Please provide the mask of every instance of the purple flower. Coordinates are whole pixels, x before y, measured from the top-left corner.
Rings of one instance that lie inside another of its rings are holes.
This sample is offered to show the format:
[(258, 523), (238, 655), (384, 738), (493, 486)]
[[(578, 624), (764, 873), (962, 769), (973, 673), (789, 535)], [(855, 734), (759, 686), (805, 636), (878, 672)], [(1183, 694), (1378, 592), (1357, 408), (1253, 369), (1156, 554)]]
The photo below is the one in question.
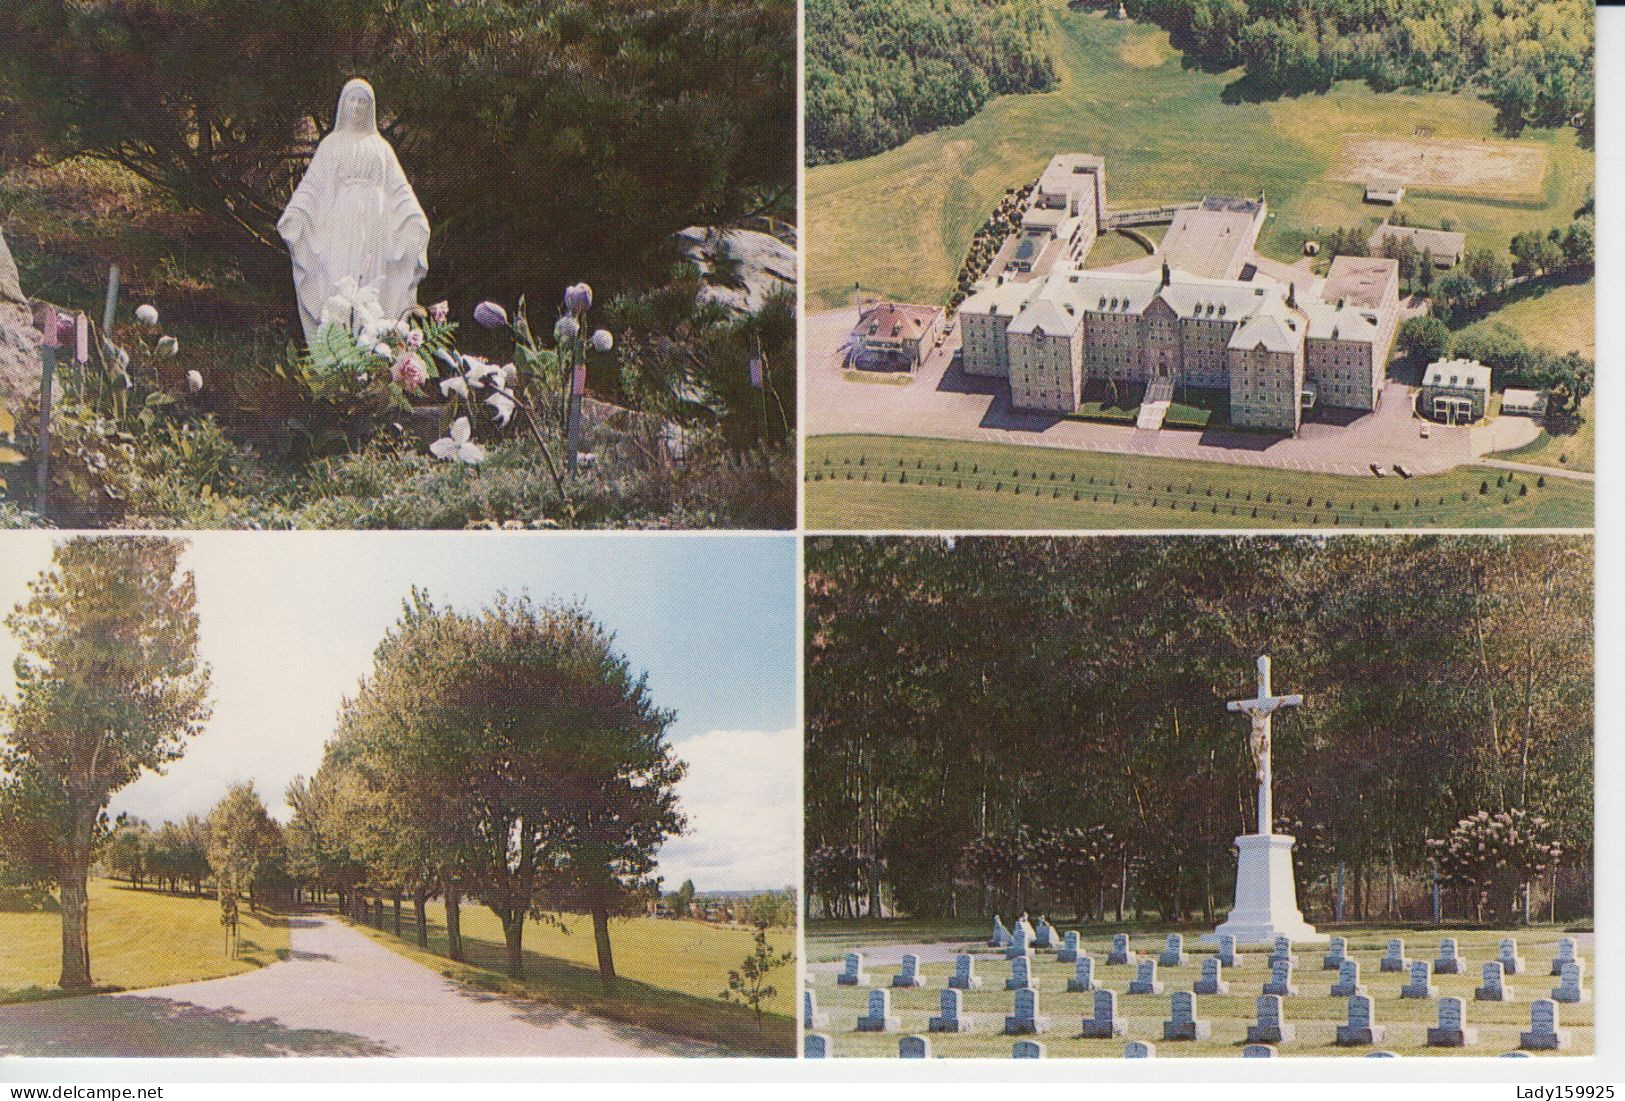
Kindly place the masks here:
[(449, 303), (444, 300), (433, 304), (429, 308), (429, 314), (432, 321), (436, 324), (445, 324), (449, 317)]
[(588, 284), (582, 282), (571, 286), (565, 291), (564, 302), (565, 310), (572, 315), (578, 316), (586, 312), (592, 305), (592, 289)]
[(491, 329), (507, 327), (509, 323), (507, 312), (501, 305), (491, 301), (483, 301), (475, 308), (474, 315), (475, 321), (482, 326)]

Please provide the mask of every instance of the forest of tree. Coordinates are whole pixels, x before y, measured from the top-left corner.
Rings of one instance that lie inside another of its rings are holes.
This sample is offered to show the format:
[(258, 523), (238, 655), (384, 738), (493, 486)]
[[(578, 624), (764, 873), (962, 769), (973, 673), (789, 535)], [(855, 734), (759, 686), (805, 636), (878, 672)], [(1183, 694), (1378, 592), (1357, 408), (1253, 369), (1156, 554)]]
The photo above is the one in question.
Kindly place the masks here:
[[(1343, 867), (1353, 916), (1425, 917), (1425, 889), (1435, 860), (1446, 878), (1446, 916), (1511, 919), (1524, 881), (1535, 879), (1536, 917), (1549, 912), (1549, 870), (1557, 862), (1567, 917), (1588, 916), (1593, 804), (1592, 547), (1582, 538), (1404, 537), (1400, 538), (1010, 539), (810, 539), (807, 550), (806, 810), (807, 890), (813, 916), (987, 914), (1025, 909), (1120, 919), (1126, 906), (1173, 920), (1227, 906), (1233, 877), (1232, 838), (1253, 830), (1255, 786), (1244, 726), (1223, 705), (1252, 691), (1255, 656), (1273, 656), (1277, 690), (1304, 693), (1307, 701), (1275, 724), (1275, 827), (1300, 838), (1295, 857), (1300, 885), (1325, 884)], [(1467, 852), (1499, 830), (1518, 833), (1518, 882)]]
[(576, 279), (613, 291), (659, 285), (670, 261), (669, 237), (686, 226), (727, 224), (762, 211), (784, 216), (795, 209), (796, 5), (790, 0), (646, 0), (616, 4), (576, 0), (487, 0), (451, 5), (425, 0), (380, 4), (364, 0), (126, 0), (88, 5), (58, 0), (15, 0), (0, 7), (1, 158), (59, 159), (83, 154), (115, 162), (233, 232), (240, 268), (286, 279), (282, 248), (273, 227), (319, 137), (331, 128), (338, 92), (353, 75), (368, 78), (379, 93), (380, 121), (434, 225), (425, 298), (552, 299)]
[(811, 164), (859, 158), (899, 145), (912, 136), (965, 121), (996, 95), (1048, 89), (1055, 81), (1054, 67), (1044, 47), (1045, 25), (1042, 0), (807, 0), (805, 21), (806, 157)]
[(1481, 92), (1497, 106), (1500, 129), (1513, 136), (1527, 127), (1576, 126), (1588, 143), (1594, 128), (1594, 4), (1589, 0), (1542, 0), (1524, 5), (1487, 0), (1236, 0), (1124, 0), (1129, 15), (1161, 25), (1189, 61), (1218, 71), (1245, 66), (1244, 94), (1263, 97), (1323, 90), (1336, 80), (1365, 79), (1378, 91), (1408, 88)]

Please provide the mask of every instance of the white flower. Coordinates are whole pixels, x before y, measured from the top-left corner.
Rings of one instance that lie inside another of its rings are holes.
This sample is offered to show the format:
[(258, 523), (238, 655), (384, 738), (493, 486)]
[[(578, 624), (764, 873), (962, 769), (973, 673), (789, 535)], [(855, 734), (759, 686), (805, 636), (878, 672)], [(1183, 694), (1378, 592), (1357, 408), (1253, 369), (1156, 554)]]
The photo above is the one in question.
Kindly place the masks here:
[(614, 338), (609, 331), (601, 329), (592, 333), (591, 342), (594, 348), (600, 352), (609, 352), (614, 347)]
[(178, 354), (179, 348), (178, 340), (173, 336), (165, 335), (157, 342), (155, 350), (157, 355), (163, 358), (171, 358)]
[(502, 371), (500, 367), (480, 357), (465, 354), (462, 358), (466, 378), (469, 385), (477, 388), (485, 383), (494, 376), (500, 377)]
[(393, 359), (393, 352), (388, 344), (380, 341), (374, 345), (373, 352), (376, 356), (386, 359)]
[(506, 427), (516, 406), (515, 400), (503, 392), (493, 392), (485, 399), (486, 403), (492, 406), (495, 410), (499, 423)]
[(143, 325), (151, 327), (159, 324), (159, 313), (155, 306), (148, 304), (141, 304), (135, 311), (136, 320)]
[(485, 460), (486, 456), (484, 449), (471, 440), (471, 426), (468, 417), (458, 417), (451, 425), (448, 436), (436, 440), (430, 446), (430, 452), (437, 458), (447, 461), (459, 461), (471, 465), (477, 465)]
[(378, 290), (375, 286), (360, 286), (354, 277), (343, 277), (335, 286), (334, 292), (324, 303), (321, 316), (322, 324), (336, 324), (353, 333), (362, 334), (361, 344), (369, 345), (393, 330), (384, 318)]
[(197, 393), (204, 387), (204, 380), (200, 370), (192, 369), (187, 372), (187, 381), (189, 393)]
[(557, 340), (561, 344), (575, 339), (579, 335), (580, 325), (573, 316), (566, 315), (559, 318), (555, 326), (555, 336)]
[(466, 398), (469, 392), (466, 380), (461, 376), (454, 376), (440, 381), (440, 386), (443, 396), (457, 395)]

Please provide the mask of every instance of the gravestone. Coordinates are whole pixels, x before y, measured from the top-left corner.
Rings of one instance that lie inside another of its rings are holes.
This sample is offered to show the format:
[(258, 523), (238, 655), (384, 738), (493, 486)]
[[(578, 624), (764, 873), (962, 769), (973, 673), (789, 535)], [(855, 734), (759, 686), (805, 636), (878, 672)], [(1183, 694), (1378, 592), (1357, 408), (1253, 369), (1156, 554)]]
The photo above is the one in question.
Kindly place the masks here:
[(826, 1035), (809, 1031), (804, 1037), (804, 1047), (803, 1054), (805, 1059), (821, 1059), (831, 1057), (831, 1039)]
[(1069, 931), (1064, 934), (1061, 946), (1056, 955), (1056, 961), (1060, 963), (1075, 963), (1078, 959), (1080, 948), (1080, 941), (1079, 934), (1075, 931)]
[(1385, 1027), (1375, 1024), (1373, 1000), (1365, 994), (1357, 994), (1349, 997), (1347, 1007), (1347, 1023), (1336, 1028), (1336, 1045), (1341, 1046), (1368, 1046), (1382, 1042), (1386, 1033)]
[(18, 270), (5, 239), (3, 230), (0, 230), (0, 303), (9, 303), (19, 305), (27, 305), (27, 298), (23, 295), (20, 285)]
[(1463, 1047), (1477, 1045), (1477, 1030), (1466, 1026), (1465, 1000), (1459, 997), (1447, 996), (1439, 999), (1437, 1025), (1426, 1030), (1426, 1045), (1432, 1047)]
[(1108, 954), (1106, 962), (1109, 965), (1125, 965), (1134, 962), (1130, 947), (1130, 940), (1127, 934), (1120, 933), (1114, 935), (1111, 948)]
[(1293, 963), (1282, 960), (1272, 963), (1270, 980), (1262, 987), (1262, 994), (1267, 996), (1282, 997), (1296, 996), (1299, 990), (1293, 983)]
[(803, 993), (803, 1028), (808, 1031), (827, 1027), (828, 1021), (828, 1014), (818, 1012), (815, 992), (806, 989)]
[(1204, 995), (1221, 995), (1229, 993), (1229, 984), (1222, 979), (1221, 959), (1217, 957), (1210, 957), (1202, 960), (1201, 975), (1193, 985), (1193, 992)]
[(1267, 1043), (1276, 1044), (1289, 1042), (1295, 1037), (1295, 1026), (1284, 1021), (1281, 996), (1272, 994), (1259, 995), (1255, 1002), (1255, 1024), (1248, 1026), (1246, 1038), (1248, 1043)]
[(1437, 958), (1434, 963), (1433, 972), (1438, 975), (1458, 975), (1466, 973), (1468, 962), (1466, 958), (1460, 954), (1455, 938), (1447, 937), (1441, 939)]
[(1128, 993), (1132, 995), (1157, 995), (1163, 992), (1164, 986), (1158, 979), (1158, 960), (1145, 958), (1138, 961), (1136, 977), (1129, 984)]
[(1055, 949), (1059, 942), (1057, 932), (1045, 916), (1038, 924), (1033, 942), (1033, 947), (1038, 949), (1049, 950)]
[(940, 1015), (928, 1018), (928, 1032), (954, 1033), (971, 1031), (972, 1018), (962, 1013), (962, 1001), (963, 995), (961, 990), (951, 988), (940, 991)]
[(1197, 1009), (1196, 994), (1176, 990), (1170, 997), (1170, 1018), (1163, 1023), (1163, 1041), (1205, 1041), (1211, 1037), (1211, 1023), (1197, 1019)]
[(847, 952), (844, 957), (844, 966), (842, 971), (837, 977), (837, 984), (841, 986), (857, 986), (868, 985), (869, 977), (863, 969), (863, 957), (861, 953), (855, 952)]
[(980, 989), (982, 982), (981, 978), (974, 973), (974, 959), (971, 955), (962, 953), (956, 956), (955, 969), (948, 981), (948, 987), (957, 990), (973, 990)]
[(1364, 994), (1368, 991), (1360, 982), (1360, 965), (1358, 960), (1345, 957), (1339, 966), (1337, 979), (1331, 987), (1330, 997), (1351, 997)]
[(1005, 949), (1006, 958), (1011, 960), (1021, 957), (1030, 957), (1032, 952), (1031, 943), (1031, 935), (1026, 922), (1022, 921), (1015, 926), (1012, 931), (1010, 944)]
[(1520, 1048), (1526, 1050), (1562, 1050), (1568, 1046), (1569, 1033), (1560, 1027), (1557, 1003), (1549, 999), (1538, 999), (1531, 1003), (1530, 1030), (1520, 1033)]
[(1094, 971), (1094, 959), (1086, 954), (1079, 956), (1075, 962), (1073, 976), (1068, 979), (1066, 990), (1070, 992), (1091, 992), (1096, 988), (1093, 977)]
[(1299, 962), (1298, 957), (1291, 952), (1291, 940), (1283, 935), (1275, 938), (1271, 954), (1268, 958), (1268, 962), (1272, 967), (1278, 960), (1284, 960), (1288, 962), (1295, 968)]
[(1577, 952), (1577, 943), (1573, 937), (1563, 937), (1558, 941), (1557, 953), (1551, 964), (1550, 974), (1554, 976), (1560, 975), (1562, 971), (1562, 965), (1568, 961), (1578, 959)]
[(1036, 932), (1026, 912), (1023, 912), (1012, 930), (1012, 935), (1024, 934), (1024, 944), (1031, 949), (1032, 944), (1036, 937)]
[(1040, 1059), (1045, 1057), (1045, 1049), (1043, 1043), (1027, 1040), (1015, 1041), (1012, 1047), (1012, 1058), (1019, 1059)]
[(1004, 1034), (1035, 1034), (1047, 1031), (1049, 1027), (1049, 1018), (1039, 1014), (1038, 996), (1035, 989), (1016, 989), (1012, 1014), (1004, 1019)]
[(1098, 989), (1094, 992), (1093, 1007), (1093, 1016), (1082, 1020), (1081, 1033), (1082, 1038), (1111, 1038), (1126, 1035), (1128, 1020), (1117, 1017), (1116, 993), (1108, 989)]
[(1568, 1004), (1576, 1004), (1588, 1001), (1589, 997), (1583, 988), (1584, 970), (1584, 962), (1578, 959), (1571, 959), (1564, 964), (1559, 985), (1553, 989), (1551, 996), (1553, 1001)]
[(1030, 958), (1026, 956), (1018, 956), (1010, 960), (1011, 970), (1011, 975), (1005, 984), (1005, 990), (1037, 990), (1037, 982), (1031, 973), (1031, 967)]
[(1124, 1058), (1154, 1058), (1156, 1053), (1155, 1045), (1148, 1041), (1129, 1041), (1124, 1048)]
[(1166, 967), (1180, 967), (1186, 965), (1188, 958), (1184, 950), (1182, 934), (1172, 933), (1167, 936), (1164, 948), (1159, 958), (1160, 965)]
[(1278, 1058), (1278, 1050), (1270, 1044), (1258, 1043), (1251, 1043), (1243, 1046), (1242, 1058)]
[(1518, 955), (1518, 947), (1516, 939), (1512, 937), (1501, 938), (1498, 947), (1498, 959), (1502, 966), (1504, 975), (1514, 975), (1527, 972), (1527, 965), (1524, 959)]
[(1475, 990), (1474, 999), (1478, 1001), (1500, 1002), (1513, 1000), (1514, 990), (1504, 982), (1503, 964), (1498, 960), (1485, 962), (1482, 966), (1482, 985)]
[(1347, 942), (1345, 937), (1339, 936), (1333, 936), (1330, 940), (1329, 951), (1322, 957), (1322, 970), (1339, 970), (1343, 962), (1347, 957)]
[(896, 988), (917, 988), (923, 986), (923, 982), (919, 974), (919, 962), (917, 954), (903, 954), (900, 972), (891, 978), (891, 987)]
[(1425, 960), (1412, 960), (1410, 965), (1408, 982), (1401, 988), (1400, 995), (1401, 999), (1431, 999), (1437, 995), (1437, 988), (1431, 984), (1432, 971), (1430, 962)]
[(994, 948), (1006, 948), (1011, 942), (1011, 934), (1004, 926), (999, 916), (995, 915), (993, 932), (988, 946)]
[[(428, 270), (429, 224), (391, 144), (378, 132), (376, 98), (368, 81), (354, 78), (341, 90), (333, 129), (320, 141), (276, 228), (289, 249), (304, 335), (309, 346), (324, 321), (353, 313), (354, 303), (364, 299), (382, 319), (393, 321), (404, 317), (416, 304), (416, 289)], [(329, 305), (336, 296), (347, 308)]]
[(1244, 965), (1244, 959), (1236, 953), (1237, 943), (1235, 937), (1230, 934), (1225, 934), (1219, 937), (1218, 960), (1223, 968), (1236, 968)]
[(1380, 972), (1386, 973), (1390, 972), (1405, 973), (1410, 969), (1410, 961), (1404, 955), (1404, 939), (1395, 937), (1388, 940), (1386, 951), (1380, 962)]
[(877, 988), (869, 990), (866, 1014), (857, 1019), (856, 1030), (860, 1032), (880, 1032), (897, 1031), (900, 1027), (898, 1018), (891, 1015), (890, 990)]
[(898, 1057), (902, 1059), (926, 1059), (931, 1057), (931, 1042), (927, 1037), (918, 1035), (909, 1035), (900, 1038), (898, 1046)]

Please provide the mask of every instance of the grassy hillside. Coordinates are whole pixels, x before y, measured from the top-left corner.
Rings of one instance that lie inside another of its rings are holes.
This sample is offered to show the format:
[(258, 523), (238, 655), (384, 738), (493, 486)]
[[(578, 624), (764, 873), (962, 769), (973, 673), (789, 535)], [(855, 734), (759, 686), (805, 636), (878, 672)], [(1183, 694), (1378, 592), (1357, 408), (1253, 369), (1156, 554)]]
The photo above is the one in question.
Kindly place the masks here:
[[(430, 953), (418, 951), (409, 918), (402, 939), (361, 925), (355, 926), (396, 951), (478, 988), (504, 991), (690, 1038), (716, 1043), (743, 1053), (784, 1056), (794, 1050), (795, 964), (774, 971), (769, 980), (777, 989), (760, 1032), (750, 1011), (717, 998), (728, 985), (728, 970), (738, 968), (752, 949), (753, 931), (698, 922), (643, 918), (614, 919), (610, 927), (619, 984), (614, 996), (601, 992), (590, 919), (566, 915), (563, 928), (532, 920), (525, 931), (527, 981), (517, 984), (504, 975), (504, 940), (500, 924), (487, 908), (465, 904), (460, 913), (468, 962), (460, 965), (447, 959), (443, 907), (432, 903), (428, 909)], [(780, 951), (794, 948), (793, 933), (774, 929), (769, 940)]]
[(1529, 131), (1515, 143), (1496, 136), (1492, 106), (1468, 95), (1373, 93), (1362, 83), (1344, 82), (1325, 94), (1225, 104), (1222, 91), (1237, 75), (1187, 70), (1155, 26), (1111, 19), (1054, 0), (1046, 14), (1060, 84), (1051, 92), (998, 98), (965, 124), (932, 133), (876, 157), (809, 169), (806, 184), (807, 297), (812, 309), (835, 306), (849, 298), (853, 282), (911, 302), (945, 300), (972, 235), (1004, 190), (1030, 182), (1055, 151), (1082, 150), (1106, 157), (1108, 203), (1118, 208), (1217, 194), (1266, 195), (1273, 215), (1260, 238), (1260, 249), (1285, 260), (1295, 258), (1309, 231), (1378, 220), (1380, 208), (1362, 205), (1360, 183), (1340, 179), (1345, 140), (1356, 135), (1477, 141), (1508, 149), (1518, 147), (1544, 170), (1516, 187), (1541, 196), (1530, 202), (1413, 191), (1404, 208), (1415, 225), (1451, 218), (1473, 246), (1503, 248), (1516, 231), (1565, 223), (1582, 203), (1594, 174), (1592, 154), (1578, 146), (1575, 131)]
[[(242, 913), (240, 931), (243, 954), (236, 959), (226, 958), (218, 904), (212, 897), (185, 897), (126, 887), (111, 881), (95, 880), (89, 885), (92, 977), (99, 988), (133, 990), (237, 974), (274, 962), (288, 950), (288, 931), (284, 920), (275, 915)], [(0, 912), (0, 1002), (29, 1000), (53, 995), (60, 970), (60, 915), (54, 911), (34, 913)]]
[(805, 450), (805, 519), (808, 529), (947, 529), (951, 530), (1393, 528), (1434, 527), (1586, 527), (1592, 522), (1592, 485), (1553, 475), (1541, 487), (1534, 477), (1469, 466), (1445, 474), (1411, 478), (1357, 478), (1225, 464), (1038, 447), (915, 438), (830, 435), (808, 439)]

